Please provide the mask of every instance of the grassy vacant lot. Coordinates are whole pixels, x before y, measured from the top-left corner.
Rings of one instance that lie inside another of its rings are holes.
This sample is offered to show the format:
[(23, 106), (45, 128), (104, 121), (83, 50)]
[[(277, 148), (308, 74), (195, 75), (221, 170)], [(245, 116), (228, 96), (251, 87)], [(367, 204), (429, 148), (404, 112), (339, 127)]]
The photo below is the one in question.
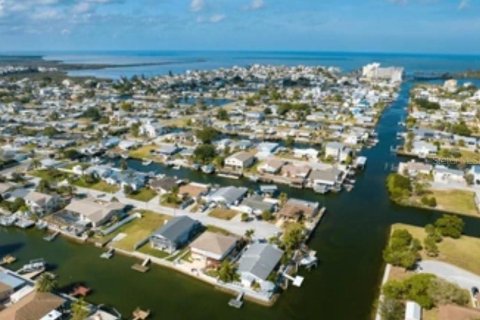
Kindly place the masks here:
[(55, 169), (40, 169), (30, 172), (29, 174), (33, 176), (37, 177), (50, 183), (54, 183), (59, 182), (68, 178), (70, 176), (66, 173)]
[(153, 145), (146, 145), (134, 150), (129, 152), (129, 156), (132, 158), (144, 159), (145, 158), (153, 159), (154, 157), (151, 152), (152, 151), (157, 149), (157, 146)]
[(170, 217), (166, 215), (159, 214), (147, 211), (142, 211), (143, 218), (137, 219), (123, 227), (119, 232), (126, 234), (126, 237), (119, 241), (113, 244), (115, 247), (129, 251), (133, 251), (134, 245), (150, 236), (153, 232), (163, 225)]
[(230, 220), (238, 214), (239, 213), (233, 210), (221, 208), (214, 208), (209, 214), (209, 216), (225, 220)]
[(149, 201), (157, 195), (157, 193), (153, 190), (149, 188), (143, 188), (138, 191), (133, 193), (133, 194), (128, 195), (128, 199), (129, 198), (140, 201), (147, 202)]
[(475, 202), (475, 194), (472, 192), (461, 190), (432, 190), (432, 195), (436, 198), (437, 204), (437, 209), (444, 210), (450, 212), (456, 212), (456, 213), (474, 216), (479, 216), (478, 211)]
[(216, 226), (211, 225), (207, 225), (206, 228), (206, 230), (211, 232), (220, 234), (228, 236), (232, 235), (232, 233), (227, 230), (224, 229)]
[(73, 184), (79, 187), (87, 188), (96, 190), (108, 193), (115, 193), (119, 191), (119, 187), (115, 185), (111, 185), (107, 183), (104, 181), (99, 181), (95, 183), (87, 183), (84, 179), (80, 178), (80, 179), (74, 181)]
[[(480, 261), (480, 239), (466, 236), (463, 236), (459, 239), (443, 238), (442, 242), (438, 243), (438, 247), (440, 252), (439, 256), (434, 258), (426, 256), (425, 252), (421, 252), (423, 259), (437, 260), (447, 262), (474, 273), (480, 275), (480, 264), (477, 262)], [(426, 236), (424, 228), (402, 224), (396, 224), (392, 226), (392, 231), (396, 229), (406, 229), (411, 233), (413, 237), (419, 239), (422, 243)]]

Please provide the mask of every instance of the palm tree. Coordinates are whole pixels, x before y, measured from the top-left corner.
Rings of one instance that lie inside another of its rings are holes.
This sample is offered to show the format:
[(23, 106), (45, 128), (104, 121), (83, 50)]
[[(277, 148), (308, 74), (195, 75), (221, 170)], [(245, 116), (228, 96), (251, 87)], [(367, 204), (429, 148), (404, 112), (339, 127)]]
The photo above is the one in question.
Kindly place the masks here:
[(43, 273), (39, 278), (36, 283), (36, 287), (37, 291), (42, 292), (51, 292), (55, 290), (57, 288), (58, 284), (55, 276), (51, 273)]
[(88, 307), (84, 300), (83, 299), (79, 299), (72, 304), (71, 307), (72, 320), (82, 320), (86, 319), (89, 314)]
[(32, 167), (35, 169), (39, 167), (40, 167), (41, 163), (39, 159), (35, 158), (34, 158), (31, 163)]
[(251, 241), (253, 236), (255, 232), (255, 230), (253, 229), (248, 229), (247, 231), (246, 229), (245, 236), (249, 241)]

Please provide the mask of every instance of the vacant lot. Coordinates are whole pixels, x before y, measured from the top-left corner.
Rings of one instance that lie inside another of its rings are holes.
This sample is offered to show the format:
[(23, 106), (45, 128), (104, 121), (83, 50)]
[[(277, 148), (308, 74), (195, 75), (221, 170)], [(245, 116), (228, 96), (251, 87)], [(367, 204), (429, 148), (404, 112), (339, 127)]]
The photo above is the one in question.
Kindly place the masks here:
[(221, 208), (214, 208), (209, 214), (209, 216), (225, 220), (230, 220), (238, 214), (239, 213), (233, 210)]
[(129, 152), (129, 155), (131, 158), (146, 159), (144, 158), (153, 159), (154, 157), (151, 152), (157, 149), (157, 146), (153, 145), (145, 145), (147, 146), (143, 146), (135, 150)]
[(479, 216), (475, 201), (475, 194), (472, 192), (460, 190), (432, 190), (432, 195), (436, 198), (437, 204), (437, 209), (473, 216)]
[[(434, 258), (426, 256), (424, 252), (421, 253), (423, 258), (427, 260), (437, 260), (447, 262), (474, 273), (480, 275), (480, 264), (477, 262), (480, 261), (480, 239), (466, 236), (463, 236), (459, 239), (443, 238), (442, 242), (438, 243), (438, 247), (440, 252), (439, 256)], [(391, 228), (396, 229), (406, 229), (416, 238), (423, 242), (426, 236), (424, 228), (402, 224), (396, 224)]]
[(82, 178), (79, 179), (74, 181), (73, 183), (75, 186), (92, 189), (108, 193), (115, 193), (119, 191), (119, 187), (115, 185), (111, 185), (104, 181), (99, 181), (95, 183), (88, 183)]
[(127, 196), (129, 198), (140, 201), (147, 202), (154, 198), (157, 194), (155, 191), (149, 188), (142, 188), (142, 189)]
[(143, 218), (137, 219), (121, 228), (122, 229), (117, 232), (126, 234), (126, 237), (115, 243), (114, 242), (114, 247), (130, 251), (133, 251), (136, 244), (150, 236), (153, 232), (162, 226), (170, 217), (166, 215), (158, 214), (152, 212), (146, 211), (142, 211)]

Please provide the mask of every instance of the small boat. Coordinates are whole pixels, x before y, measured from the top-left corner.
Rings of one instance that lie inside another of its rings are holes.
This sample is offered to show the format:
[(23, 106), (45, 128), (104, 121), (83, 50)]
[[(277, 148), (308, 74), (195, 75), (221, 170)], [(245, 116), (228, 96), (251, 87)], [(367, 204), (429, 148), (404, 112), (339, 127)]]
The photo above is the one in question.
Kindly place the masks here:
[(129, 155), (127, 154), (121, 154), (121, 157), (124, 159), (128, 159), (129, 157)]
[(44, 230), (47, 229), (48, 225), (48, 223), (44, 221), (40, 220), (36, 223), (36, 226), (35, 224), (36, 229), (40, 230)]
[(181, 166), (180, 168), (180, 165), (176, 165), (171, 168), (175, 170), (180, 170)]
[(16, 226), (20, 228), (25, 229), (29, 228), (35, 225), (35, 222), (32, 220), (24, 218), (19, 218), (15, 223)]
[(201, 167), (201, 171), (204, 173), (208, 174), (212, 174), (215, 170), (215, 167), (213, 165), (209, 164), (210, 165), (205, 165)]
[(17, 220), (17, 217), (12, 215), (8, 216), (4, 216), (0, 217), (0, 226), (8, 227), (13, 225)]
[(259, 182), (257, 181), (261, 178), (259, 176), (253, 175), (251, 176), (249, 176), (248, 179), (253, 182)]
[(45, 270), (46, 266), (46, 263), (44, 259), (34, 259), (36, 260), (31, 260), (28, 264), (24, 265), (21, 269), (20, 268), (17, 272), (20, 274), (30, 273), (39, 271), (44, 270)]
[(142, 163), (143, 166), (147, 166), (151, 164), (152, 164), (152, 160), (144, 160)]

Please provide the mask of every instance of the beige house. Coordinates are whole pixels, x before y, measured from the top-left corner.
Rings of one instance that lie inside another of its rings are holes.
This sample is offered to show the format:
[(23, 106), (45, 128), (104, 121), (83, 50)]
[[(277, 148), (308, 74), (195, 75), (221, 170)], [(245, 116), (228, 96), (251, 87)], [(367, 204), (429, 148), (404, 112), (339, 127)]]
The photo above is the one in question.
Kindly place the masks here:
[(204, 264), (205, 267), (215, 266), (220, 264), (235, 248), (238, 240), (236, 237), (224, 235), (206, 231), (194, 241), (190, 245), (191, 256), (193, 260), (199, 261)]
[(24, 199), (26, 204), (31, 211), (37, 214), (45, 214), (50, 213), (54, 211), (58, 208), (60, 201), (60, 197), (56, 195), (51, 195), (38, 192), (32, 191), (26, 195)]
[(118, 202), (95, 201), (94, 199), (90, 199), (86, 199), (78, 200), (74, 200), (64, 209), (71, 213), (75, 214), (79, 216), (81, 221), (85, 223), (90, 223), (92, 227), (96, 228), (106, 223), (114, 216), (124, 212), (126, 205)]
[(225, 166), (228, 166), (234, 168), (238, 168), (243, 169), (252, 166), (255, 161), (255, 158), (253, 154), (246, 152), (239, 152), (230, 156), (225, 159)]

